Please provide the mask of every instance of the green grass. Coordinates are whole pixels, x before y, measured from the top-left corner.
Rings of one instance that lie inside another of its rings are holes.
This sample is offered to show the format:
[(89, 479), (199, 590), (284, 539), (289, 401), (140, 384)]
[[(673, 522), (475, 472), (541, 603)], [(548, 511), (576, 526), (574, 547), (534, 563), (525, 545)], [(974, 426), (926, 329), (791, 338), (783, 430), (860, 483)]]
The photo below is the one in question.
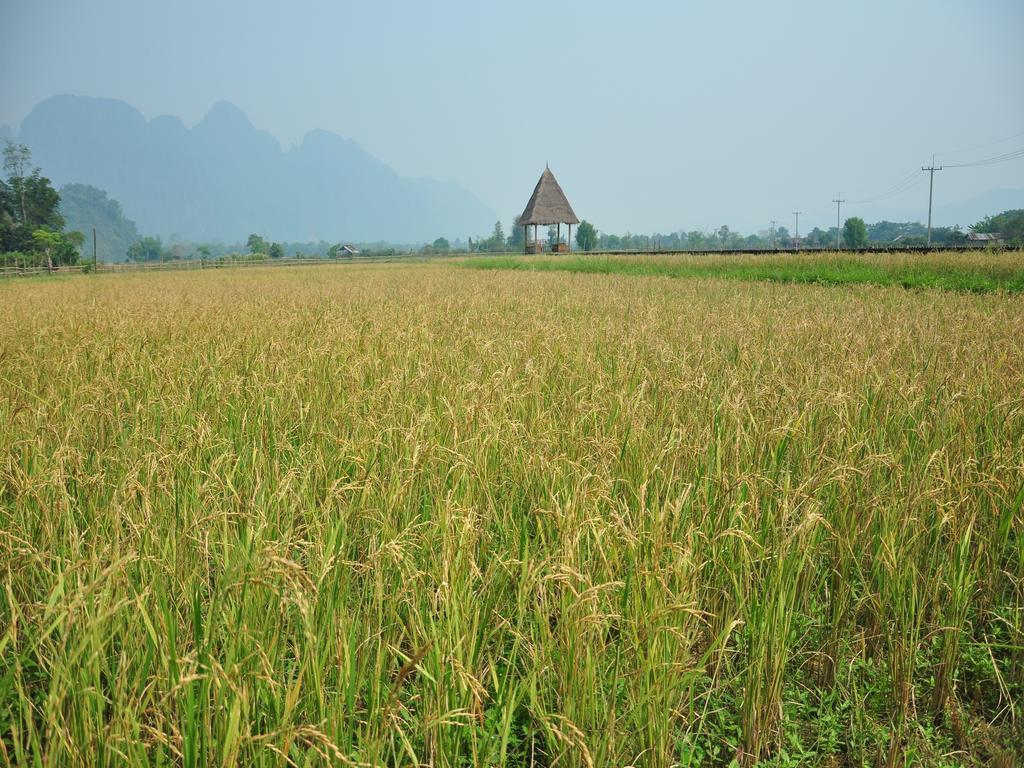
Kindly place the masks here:
[(477, 269), (504, 269), (573, 272), (595, 274), (768, 281), (785, 283), (835, 285), (867, 284), (983, 293), (1001, 291), (1016, 293), (1024, 291), (1024, 258), (1019, 253), (998, 255), (951, 253), (930, 255), (848, 255), (834, 254), (749, 256), (682, 255), (620, 256), (477, 257), (463, 261), (464, 266)]

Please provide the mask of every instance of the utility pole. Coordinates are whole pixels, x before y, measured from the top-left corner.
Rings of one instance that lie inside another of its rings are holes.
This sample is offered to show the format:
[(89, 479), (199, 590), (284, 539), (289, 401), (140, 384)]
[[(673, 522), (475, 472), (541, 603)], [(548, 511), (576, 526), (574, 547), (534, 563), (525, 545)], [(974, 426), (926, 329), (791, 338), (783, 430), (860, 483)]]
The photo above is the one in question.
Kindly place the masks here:
[(775, 246), (774, 240), (777, 221), (772, 219), (770, 229), (769, 238), (769, 242), (770, 250), (774, 250)]
[(800, 211), (794, 211), (793, 214), (795, 217), (795, 238), (796, 250), (800, 250), (799, 225), (799, 219)]
[(97, 270), (98, 265), (97, 254), (97, 242), (96, 231), (95, 226), (92, 231), (93, 236), (94, 256), (94, 272), (98, 271)]
[(941, 166), (936, 167), (933, 154), (931, 166), (922, 167), (922, 171), (928, 171), (930, 175), (929, 188), (928, 224), (927, 231), (927, 246), (930, 247), (931, 241), (932, 217), (932, 206), (933, 188), (934, 172), (938, 170), (942, 170)]
[(836, 246), (836, 250), (840, 250), (840, 207), (842, 203), (846, 202), (845, 200), (841, 199), (839, 195), (837, 195), (837, 199), (834, 199), (831, 201), (837, 204), (837, 223)]

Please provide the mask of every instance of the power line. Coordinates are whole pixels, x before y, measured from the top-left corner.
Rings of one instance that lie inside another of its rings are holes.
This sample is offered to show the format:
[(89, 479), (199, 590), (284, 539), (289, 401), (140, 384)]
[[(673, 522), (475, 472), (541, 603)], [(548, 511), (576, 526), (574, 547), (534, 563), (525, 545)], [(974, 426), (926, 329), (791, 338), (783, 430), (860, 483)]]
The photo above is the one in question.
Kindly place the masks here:
[[(950, 164), (945, 167), (954, 168), (975, 167), (1002, 163), (1024, 157), (1024, 147), (1003, 154), (966, 163)], [(935, 156), (933, 155), (931, 166), (923, 166), (921, 170), (929, 172), (929, 204), (928, 211), (927, 244), (930, 248), (931, 242), (934, 172), (943, 170), (944, 166), (935, 166)]]
[(848, 201), (852, 204), (860, 204), (877, 202), (900, 194), (910, 189), (918, 184), (922, 179), (917, 168), (915, 169), (888, 188), (877, 194), (864, 199)]
[[(918, 175), (920, 171), (916, 169), (885, 190), (876, 195), (867, 198), (847, 201), (852, 204), (861, 204), (878, 202), (901, 194), (920, 185), (924, 181), (924, 177)], [(1024, 157), (1024, 148), (991, 157), (964, 163), (944, 164), (943, 168), (956, 168), (977, 167), (997, 164), (1014, 160)], [(929, 170), (926, 166), (921, 170)]]
[[(1024, 147), (989, 157), (961, 163), (948, 163), (943, 166), (935, 166), (935, 157), (939, 155), (959, 154), (1001, 144), (1024, 135), (1024, 131), (995, 141), (963, 149), (933, 154), (931, 166), (922, 166), (920, 170), (929, 172), (928, 246), (931, 240), (931, 228), (935, 171), (951, 168), (979, 167), (1004, 163), (1024, 158)], [(916, 168), (879, 194), (856, 200), (832, 199), (837, 206), (837, 248), (839, 247), (838, 234), (841, 216), (840, 207), (842, 203), (861, 204), (878, 202), (901, 194), (920, 185), (924, 181), (924, 177), (919, 175)], [(803, 211), (794, 211), (797, 247), (799, 249), (799, 216)], [(772, 221), (771, 237), (773, 237), (775, 221)], [(822, 211), (815, 211), (812, 215), (817, 216)]]
[[(1024, 157), (1024, 148), (1019, 148), (1002, 154), (963, 163), (947, 164), (943, 166), (936, 166), (934, 155), (930, 166), (923, 166), (921, 170), (929, 172), (929, 190), (928, 245), (930, 241), (934, 184), (934, 172), (948, 168), (957, 168), (976, 167), (997, 164), (1014, 160)], [(853, 204), (874, 203), (901, 194), (923, 183), (924, 177), (917, 175), (919, 171), (915, 170), (878, 195), (861, 200), (848, 201)], [(1010, 136), (992, 144), (998, 144), (1018, 136)]]
[(1024, 132), (1020, 132), (994, 141), (957, 150), (953, 150), (935, 153), (938, 156), (944, 156), (954, 154), (960, 154), (990, 147), (1024, 136)]
[(997, 164), (1013, 160), (1024, 157), (1024, 148), (1020, 148), (1003, 154), (979, 160), (956, 164), (949, 164), (945, 167), (955, 168), (964, 167), (972, 167)]

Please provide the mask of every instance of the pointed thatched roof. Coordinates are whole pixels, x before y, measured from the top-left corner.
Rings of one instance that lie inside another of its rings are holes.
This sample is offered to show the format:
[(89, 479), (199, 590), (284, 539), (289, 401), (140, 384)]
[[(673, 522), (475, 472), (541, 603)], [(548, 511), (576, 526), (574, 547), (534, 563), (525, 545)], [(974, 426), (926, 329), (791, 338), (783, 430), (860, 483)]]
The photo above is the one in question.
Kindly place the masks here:
[(574, 213), (563, 191), (549, 168), (546, 168), (539, 180), (532, 195), (519, 220), (519, 225), (546, 225), (562, 223), (573, 224), (579, 224), (579, 220)]

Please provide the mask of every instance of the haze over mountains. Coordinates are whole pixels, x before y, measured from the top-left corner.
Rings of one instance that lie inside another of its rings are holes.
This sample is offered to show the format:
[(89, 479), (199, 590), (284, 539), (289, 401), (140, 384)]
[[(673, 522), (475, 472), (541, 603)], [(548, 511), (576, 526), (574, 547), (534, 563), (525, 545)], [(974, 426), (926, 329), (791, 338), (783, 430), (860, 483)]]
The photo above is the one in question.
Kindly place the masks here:
[(228, 102), (217, 102), (200, 122), (190, 129), (177, 117), (163, 116), (147, 121), (139, 111), (123, 101), (76, 96), (56, 96), (39, 103), (23, 121), (17, 138), (31, 148), (34, 161), (57, 186), (76, 182), (96, 186), (121, 203), (127, 217), (134, 220), (140, 232), (205, 241), (243, 242), (249, 233), (261, 233), (274, 240), (295, 241), (328, 240), (414, 242), (487, 233), (498, 216), (468, 191), (451, 182), (405, 178), (351, 141), (320, 129), (308, 132), (300, 145), (284, 150), (273, 136), (254, 127), (242, 111)]
[[(951, 202), (938, 202), (951, 195), (948, 189), (940, 189), (938, 185), (944, 180), (936, 173), (936, 201), (933, 211), (933, 225), (938, 226), (959, 226), (965, 230), (988, 216), (1012, 209), (1024, 208), (1024, 188), (993, 189), (965, 200), (955, 200)], [(921, 192), (919, 205), (915, 207), (855, 206), (844, 206), (842, 214), (860, 216), (869, 222), (882, 221), (916, 221), (923, 222), (927, 220), (927, 188)]]
[[(451, 239), (488, 234), (499, 215), (456, 183), (404, 178), (354, 142), (321, 129), (308, 132), (300, 144), (285, 150), (272, 135), (253, 126), (243, 111), (228, 102), (218, 102), (190, 129), (177, 117), (163, 116), (147, 121), (139, 111), (123, 101), (76, 96), (56, 96), (40, 102), (21, 123), (20, 132), (0, 124), (0, 139), (13, 137), (31, 147), (35, 162), (58, 188), (67, 184), (89, 184), (109, 193), (142, 233), (198, 241), (243, 242), (250, 233), (259, 233), (272, 240), (291, 242), (327, 241), (417, 243), (443, 236)], [(1024, 206), (1024, 188), (992, 189), (968, 199), (956, 199), (954, 178), (937, 175), (934, 225), (968, 227), (988, 215)], [(919, 186), (914, 207), (844, 205), (843, 216), (860, 216), (869, 221), (925, 221), (927, 210), (927, 189)], [(802, 229), (832, 224), (832, 213), (827, 209), (801, 218)], [(732, 226), (743, 223), (728, 198), (721, 201), (720, 222)], [(683, 210), (668, 231), (693, 229), (692, 211)]]

